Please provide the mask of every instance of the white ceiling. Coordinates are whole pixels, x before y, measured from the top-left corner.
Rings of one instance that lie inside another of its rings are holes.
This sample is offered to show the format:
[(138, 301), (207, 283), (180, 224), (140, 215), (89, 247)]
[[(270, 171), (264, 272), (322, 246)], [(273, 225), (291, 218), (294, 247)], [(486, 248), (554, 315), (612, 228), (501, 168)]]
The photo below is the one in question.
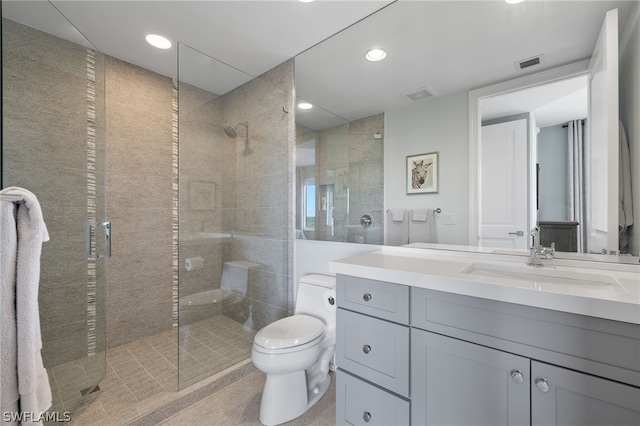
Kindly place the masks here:
[[(453, 1), (399, 0), (395, 2), (366, 0), (353, 1), (329, 0), (302, 3), (295, 0), (229, 1), (23, 1), (4, 1), (3, 16), (76, 41), (79, 34), (68, 26), (68, 21), (101, 52), (174, 78), (178, 67), (176, 40), (194, 49), (181, 49), (181, 81), (188, 68), (185, 52), (202, 52), (219, 61), (215, 82), (192, 82), (220, 94), (297, 55), (296, 66), (296, 95), (344, 119), (350, 120), (406, 106), (412, 103), (403, 95), (426, 86), (439, 97), (525, 75), (514, 68), (514, 62), (544, 53), (543, 65), (527, 69), (529, 73), (584, 59), (590, 56), (606, 11), (618, 7), (622, 26), (634, 1), (574, 1), (532, 0), (516, 5), (509, 5), (500, 0)], [(168, 52), (147, 46), (143, 36), (150, 32), (160, 33), (175, 42)], [(387, 60), (368, 64), (363, 57), (365, 49), (383, 46), (388, 52)], [(323, 126), (333, 115), (327, 113), (325, 118), (310, 126)], [(188, 78), (195, 80), (203, 73), (194, 73)], [(314, 114), (298, 115), (301, 120)]]
[(537, 127), (548, 127), (566, 123), (572, 120), (587, 118), (588, 112), (588, 105), (587, 76), (581, 76), (561, 81), (532, 87), (481, 100), (482, 120), (486, 120), (524, 113), (532, 112), (535, 114)]

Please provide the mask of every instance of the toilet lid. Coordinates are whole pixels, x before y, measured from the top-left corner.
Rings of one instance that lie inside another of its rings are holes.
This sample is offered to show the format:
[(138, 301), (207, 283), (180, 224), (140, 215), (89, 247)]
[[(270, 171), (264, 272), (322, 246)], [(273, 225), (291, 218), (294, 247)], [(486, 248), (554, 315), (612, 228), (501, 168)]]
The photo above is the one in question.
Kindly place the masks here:
[(306, 315), (295, 315), (278, 320), (272, 323), (260, 330), (255, 336), (254, 341), (257, 345), (267, 349), (275, 349), (288, 348), (303, 345), (314, 340), (323, 334), (325, 329), (323, 322), (317, 318)]

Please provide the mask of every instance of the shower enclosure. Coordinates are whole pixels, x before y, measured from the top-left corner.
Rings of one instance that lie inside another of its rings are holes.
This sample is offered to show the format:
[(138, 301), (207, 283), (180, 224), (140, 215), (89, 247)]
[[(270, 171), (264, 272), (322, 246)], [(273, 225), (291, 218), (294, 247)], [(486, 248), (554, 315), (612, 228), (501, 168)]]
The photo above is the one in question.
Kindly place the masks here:
[[(53, 398), (52, 410), (60, 413), (73, 411), (105, 376), (105, 264), (104, 229), (97, 230), (96, 224), (105, 220), (105, 92), (104, 57), (62, 17), (46, 24), (65, 29), (68, 39), (61, 39), (4, 17), (6, 8), (14, 5), (4, 3), (3, 8), (2, 31), (2, 187), (21, 186), (33, 192), (39, 199), (50, 237), (42, 247), (40, 288), (39, 293), (43, 361), (49, 375)], [(35, 11), (53, 7), (48, 3), (33, 3)], [(28, 18), (17, 13), (12, 15), (14, 19)]]
[[(115, 403), (105, 415), (131, 420), (137, 413), (131, 406), (163, 393), (185, 387), (250, 357), (253, 336), (259, 328), (289, 314), (291, 309), (293, 200), (293, 64), (291, 60), (256, 78), (237, 70), (182, 44), (178, 46), (178, 78), (164, 76), (98, 52), (56, 9), (57, 20), (39, 21), (38, 16), (51, 16), (49, 2), (3, 2), (2, 37), (2, 187), (21, 186), (33, 191), (40, 201), (51, 240), (43, 245), (39, 299), (44, 363), (50, 377), (54, 399), (53, 412), (71, 412), (93, 392), (99, 402), (101, 394)], [(107, 249), (104, 223), (108, 215), (113, 222), (113, 257), (104, 259)]]
[(184, 387), (249, 357), (255, 332), (269, 323), (288, 315), (290, 274), (289, 269), (291, 207), (290, 159), (292, 144), (288, 135), (293, 127), (293, 114), (288, 113), (292, 100), (292, 60), (255, 79), (184, 44), (179, 44), (178, 94), (179, 102), (179, 186), (179, 388)]

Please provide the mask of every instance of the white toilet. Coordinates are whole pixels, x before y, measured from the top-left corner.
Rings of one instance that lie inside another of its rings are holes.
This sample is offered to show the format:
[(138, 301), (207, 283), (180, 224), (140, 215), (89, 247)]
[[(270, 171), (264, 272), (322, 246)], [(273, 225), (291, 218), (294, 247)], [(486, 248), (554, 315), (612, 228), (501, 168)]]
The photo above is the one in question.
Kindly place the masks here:
[(329, 370), (335, 351), (336, 304), (335, 299), (335, 277), (313, 274), (302, 277), (298, 289), (294, 315), (276, 321), (260, 330), (255, 337), (251, 355), (254, 365), (266, 374), (266, 380), (263, 391), (260, 410), (260, 422), (265, 425), (275, 425), (287, 422), (303, 414), (325, 394), (331, 382)]

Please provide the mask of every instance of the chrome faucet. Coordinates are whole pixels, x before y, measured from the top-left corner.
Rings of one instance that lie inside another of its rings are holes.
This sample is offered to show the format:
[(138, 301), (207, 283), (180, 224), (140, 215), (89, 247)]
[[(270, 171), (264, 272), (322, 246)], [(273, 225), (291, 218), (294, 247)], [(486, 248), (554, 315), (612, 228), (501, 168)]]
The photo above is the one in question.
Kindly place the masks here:
[(555, 249), (555, 243), (553, 242), (551, 243), (551, 247), (543, 247), (540, 243), (540, 228), (536, 226), (531, 230), (530, 234), (532, 238), (532, 244), (530, 250), (530, 256), (528, 264), (538, 266), (542, 266), (542, 258), (547, 259), (554, 257)]

